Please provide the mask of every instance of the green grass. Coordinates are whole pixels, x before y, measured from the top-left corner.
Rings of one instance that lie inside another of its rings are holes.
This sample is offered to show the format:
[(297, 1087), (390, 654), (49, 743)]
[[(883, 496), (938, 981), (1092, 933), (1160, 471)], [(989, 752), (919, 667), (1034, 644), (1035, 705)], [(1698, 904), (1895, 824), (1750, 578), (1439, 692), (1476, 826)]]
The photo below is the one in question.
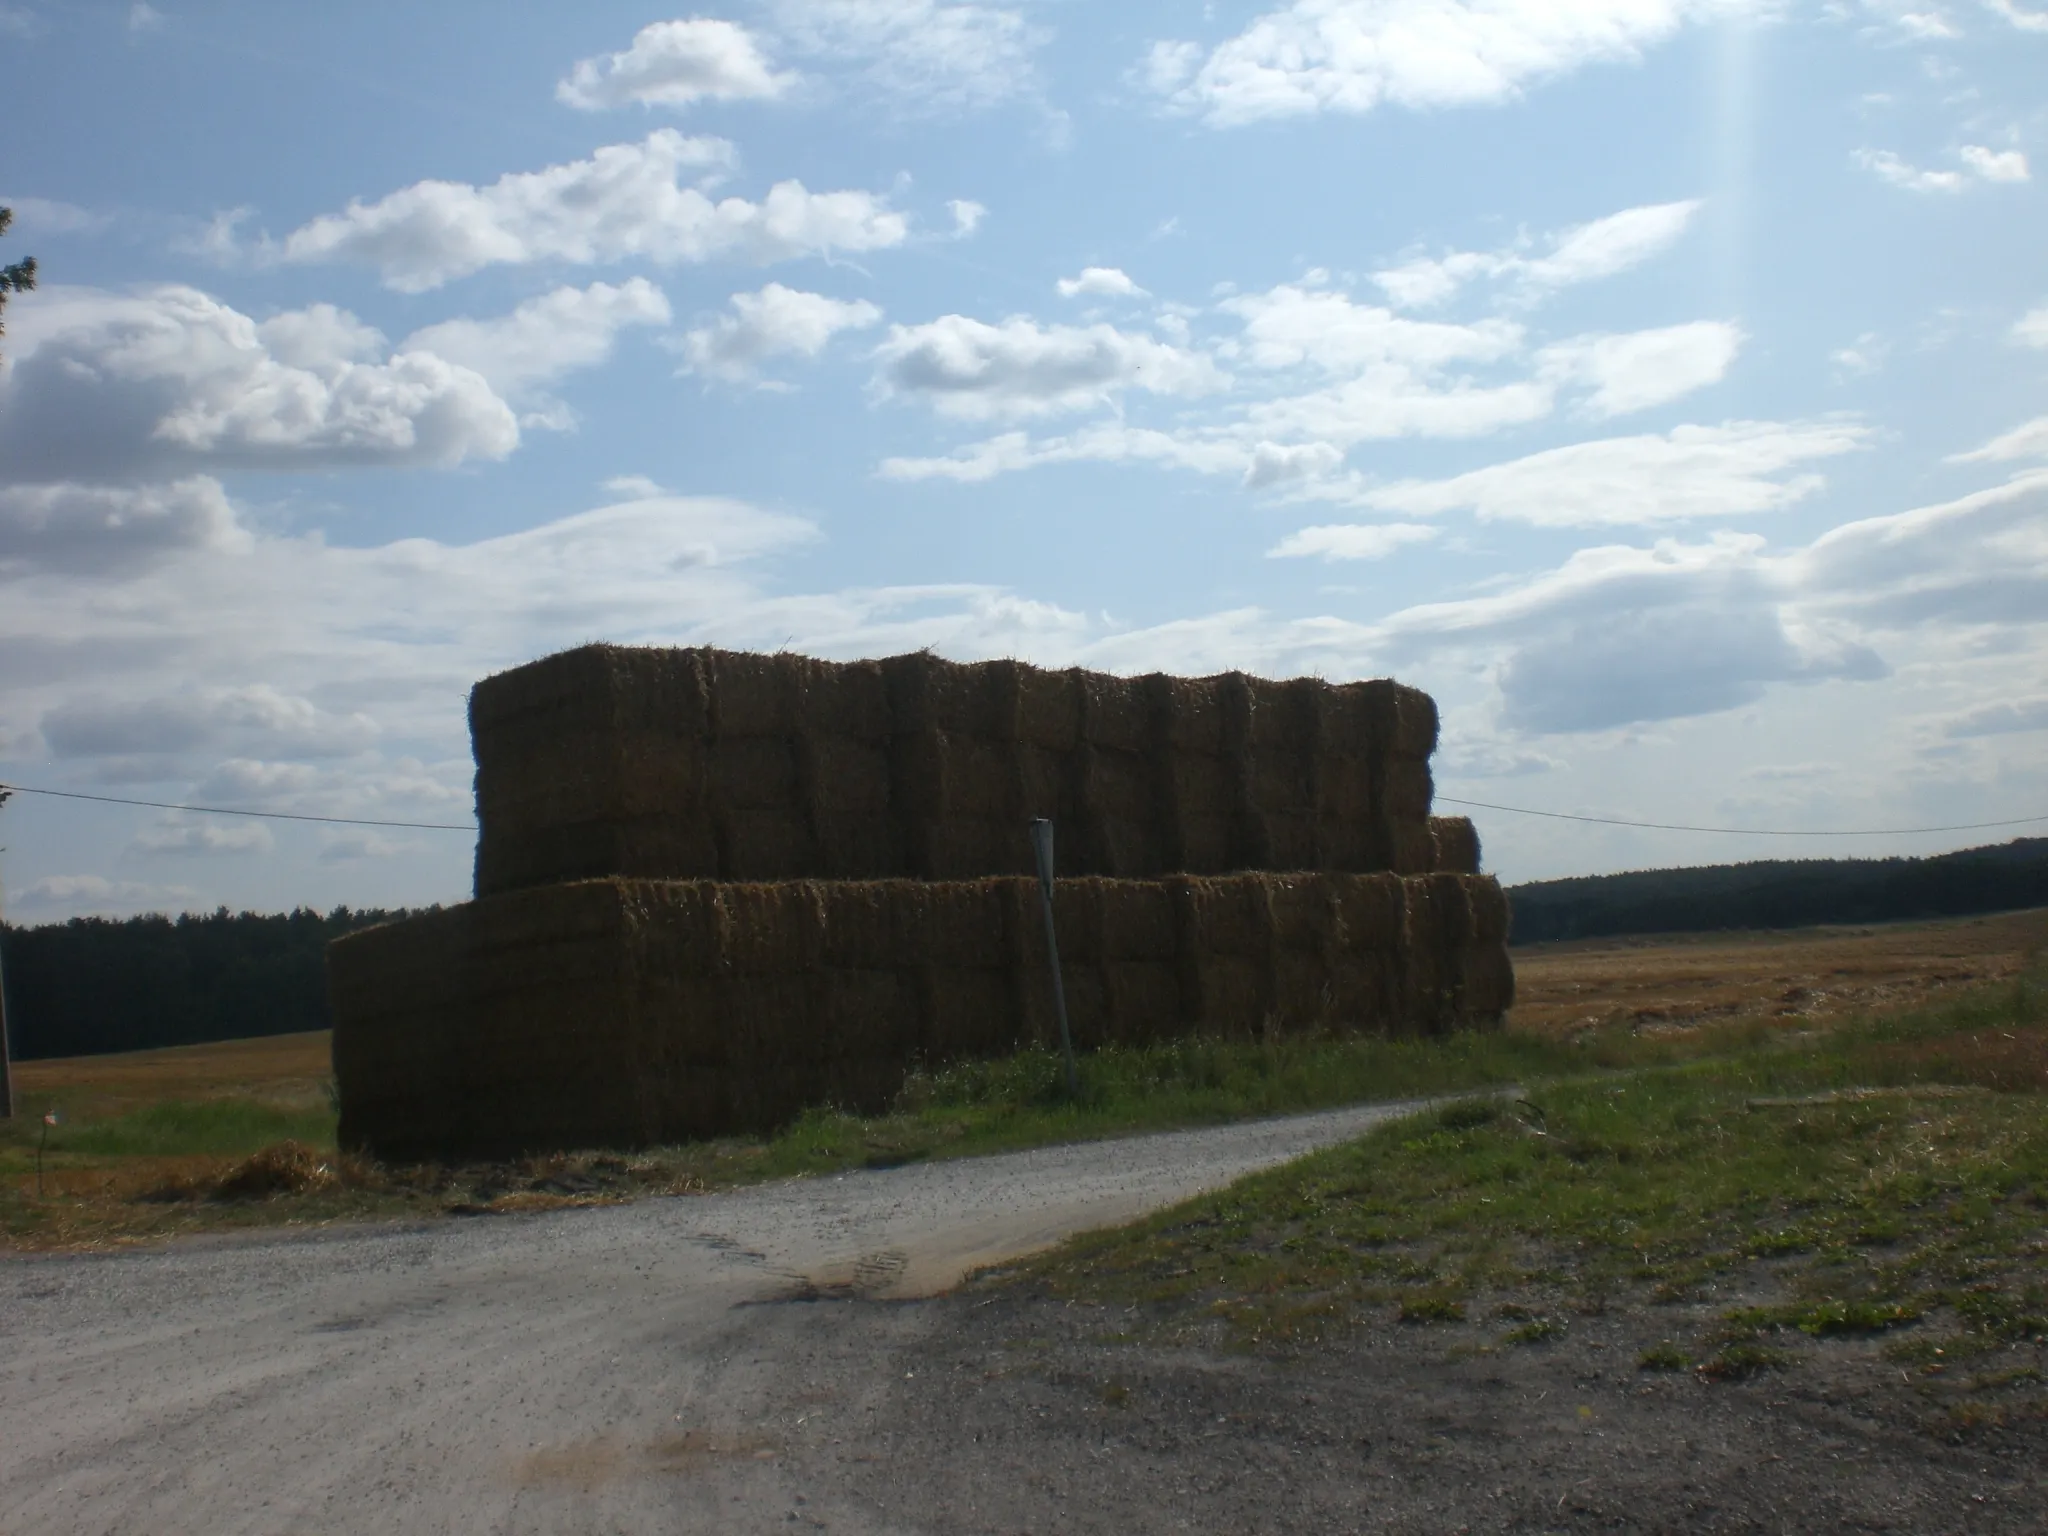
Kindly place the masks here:
[[(1847, 1025), (1826, 1034), (1724, 1040), (1722, 1053), (1531, 1081), (1526, 1099), (1465, 1101), (1211, 1195), (1122, 1232), (1080, 1238), (1029, 1272), (1067, 1298), (1147, 1304), (1160, 1327), (1221, 1328), (1241, 1342), (1287, 1344), (1377, 1318), (1449, 1322), (1480, 1298), (1517, 1298), (1495, 1316), (1538, 1318), (1560, 1309), (1597, 1312), (1624, 1297), (1707, 1310), (1714, 1320), (1698, 1368), (1728, 1378), (1779, 1367), (1787, 1341), (1882, 1336), (1932, 1320), (1964, 1350), (2048, 1334), (2048, 995), (2039, 977), (1924, 1011)], [(1769, 1304), (1736, 1301), (1761, 1287)]]
[[(1414, 1304), (1417, 1321), (1450, 1321), (1469, 1293), (1512, 1276), (1541, 1277), (1552, 1263), (1516, 1257), (1551, 1242), (1573, 1244), (1572, 1283), (1583, 1295), (1647, 1276), (1674, 1295), (1693, 1294), (1729, 1265), (1762, 1257), (1873, 1254), (1915, 1225), (1899, 1198), (1874, 1196), (1849, 1208), (1790, 1199), (1786, 1191), (1895, 1156), (1922, 1100), (1862, 1098), (1747, 1108), (1748, 1099), (1799, 1097), (1856, 1087), (2026, 1081), (2027, 1047), (1953, 1049), (1973, 1031), (1986, 1038), (2038, 1011), (2036, 991), (2023, 988), (1969, 999), (1948, 1009), (1811, 1036), (1756, 1022), (1656, 1036), (1609, 1028), (1563, 1043), (1513, 1031), (1422, 1039), (1191, 1040), (1084, 1056), (1078, 1096), (1065, 1095), (1059, 1058), (1050, 1051), (914, 1074), (887, 1115), (813, 1111), (774, 1137), (452, 1167), (397, 1167), (335, 1156), (332, 1107), (224, 1093), (60, 1125), (50, 1133), (48, 1163), (61, 1195), (33, 1200), (34, 1117), (0, 1125), (0, 1235), (34, 1244), (127, 1239), (211, 1226), (521, 1207), (693, 1190), (1367, 1102), (1451, 1094), (1520, 1081), (1527, 1101), (1467, 1101), (1227, 1198), (1210, 1218), (1213, 1242), (1189, 1241), (1200, 1262), (1165, 1291), (1270, 1289), (1299, 1315), (1282, 1332), (1329, 1327), (1370, 1299)], [(251, 1186), (233, 1164), (286, 1140), (318, 1152), (324, 1176), (264, 1200), (207, 1198)], [(1927, 1195), (1971, 1212), (1995, 1197), (1945, 1185)], [(2015, 1156), (2035, 1156), (2017, 1120), (2005, 1132)]]
[(197, 1102), (172, 1100), (149, 1105), (130, 1113), (82, 1125), (61, 1125), (51, 1131), (50, 1147), (59, 1156), (117, 1157), (246, 1156), (274, 1142), (292, 1140), (331, 1148), (334, 1144), (334, 1117), (331, 1111), (287, 1108), (243, 1098), (224, 1098)]

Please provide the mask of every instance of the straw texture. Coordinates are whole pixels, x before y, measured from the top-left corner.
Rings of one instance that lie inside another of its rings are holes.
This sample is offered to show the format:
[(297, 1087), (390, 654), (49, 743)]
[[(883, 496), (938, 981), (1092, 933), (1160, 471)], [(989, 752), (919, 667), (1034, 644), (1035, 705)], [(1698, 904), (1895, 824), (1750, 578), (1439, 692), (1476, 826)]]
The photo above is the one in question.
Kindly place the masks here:
[[(1030, 879), (994, 877), (968, 881), (580, 881), (514, 892), (346, 936), (328, 951), (343, 1144), (389, 1157), (472, 1157), (581, 1146), (634, 1146), (772, 1129), (811, 1104), (882, 1109), (914, 1064), (993, 1056), (1056, 1039), (1037, 890)], [(1054, 907), (1076, 1048), (1204, 1035), (1238, 1037), (1319, 1032), (1409, 1034), (1497, 1026), (1512, 1001), (1504, 900), (1495, 881), (1472, 875), (1309, 874), (1062, 880)]]
[(1232, 673), (1204, 679), (1046, 671), (1010, 660), (963, 666), (921, 653), (874, 662), (830, 663), (797, 656), (588, 645), (479, 682), (470, 700), (479, 823), (478, 895), (599, 876), (675, 879), (954, 879), (1030, 872), (1029, 820), (1048, 815), (1059, 825), (1062, 872), (1131, 878), (1254, 870), (1425, 873), (1439, 867), (1428, 820), (1438, 715), (1428, 695), (1387, 680), (1334, 685), (1308, 679), (1279, 682)]

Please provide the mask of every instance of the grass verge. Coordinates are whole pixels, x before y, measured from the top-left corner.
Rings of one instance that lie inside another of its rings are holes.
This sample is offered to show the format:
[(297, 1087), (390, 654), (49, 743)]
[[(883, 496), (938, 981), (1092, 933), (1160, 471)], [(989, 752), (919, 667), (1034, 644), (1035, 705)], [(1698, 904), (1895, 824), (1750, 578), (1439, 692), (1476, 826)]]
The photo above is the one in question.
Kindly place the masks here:
[[(130, 1084), (120, 1098), (91, 1099), (47, 1135), (42, 1198), (36, 1198), (35, 1152), (43, 1130), (33, 1113), (0, 1125), (0, 1238), (20, 1247), (60, 1247), (143, 1240), (187, 1231), (350, 1219), (489, 1213), (698, 1191), (773, 1178), (873, 1167), (1369, 1102), (1444, 1094), (1514, 1082), (1684, 1060), (1775, 1036), (1770, 1025), (1754, 1024), (1653, 1039), (1617, 1027), (1567, 1042), (1511, 1031), (1404, 1040), (1343, 1037), (1257, 1041), (1188, 1040), (1141, 1048), (1112, 1048), (1082, 1058), (1078, 1098), (1066, 1098), (1058, 1056), (1045, 1050), (912, 1075), (890, 1113), (865, 1118), (827, 1109), (807, 1114), (772, 1138), (726, 1140), (628, 1153), (588, 1152), (471, 1165), (389, 1165), (336, 1152), (332, 1101), (313, 1083), (211, 1084), (194, 1096), (139, 1103)], [(165, 1063), (166, 1076), (190, 1094), (196, 1076), (183, 1060)]]
[(1025, 1269), (1027, 1280), (1066, 1300), (1120, 1304), (1157, 1337), (1201, 1337), (1282, 1350), (1376, 1321), (1463, 1327), (1467, 1348), (1535, 1347), (1610, 1307), (1640, 1307), (1665, 1337), (1641, 1355), (1645, 1370), (1691, 1369), (1712, 1380), (1785, 1369), (1814, 1348), (1845, 1340), (1922, 1376), (1974, 1369), (2003, 1389), (2040, 1378), (2032, 1364), (2001, 1373), (1970, 1366), (2014, 1345), (2036, 1355), (2048, 1332), (2048, 978), (2040, 973), (1929, 1009), (1849, 1024), (1825, 1033), (1724, 1040), (1719, 1052), (1533, 1083), (1525, 1099), (1465, 1101), (1197, 1200), (1125, 1230), (1080, 1238)]

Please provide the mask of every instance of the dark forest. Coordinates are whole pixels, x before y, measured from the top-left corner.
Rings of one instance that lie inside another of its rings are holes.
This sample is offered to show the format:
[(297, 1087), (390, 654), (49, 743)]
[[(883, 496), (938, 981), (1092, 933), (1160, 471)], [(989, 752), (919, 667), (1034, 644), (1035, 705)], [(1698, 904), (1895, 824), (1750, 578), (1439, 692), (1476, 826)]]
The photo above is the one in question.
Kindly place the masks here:
[[(329, 913), (154, 915), (121, 920), (88, 917), (37, 928), (0, 927), (0, 952), (13, 1054), (20, 1059), (104, 1053), (327, 1028), (324, 946), (341, 933), (408, 914), (341, 907)], [(1788, 928), (1940, 918), (2048, 905), (2048, 837), (1919, 859), (1777, 861), (1644, 871), (1532, 883), (1510, 889), (1514, 943), (1666, 932)]]
[(230, 913), (225, 907), (210, 915), (144, 916), (122, 920), (82, 918), (48, 926), (0, 928), (0, 979), (4, 979), (9, 1038), (16, 1059), (107, 1053), (328, 1028), (324, 948), (334, 936), (407, 914), (340, 907), (327, 914), (305, 909), (286, 914)]
[(1512, 944), (1666, 932), (1781, 929), (1827, 924), (1858, 924), (1962, 916), (2048, 905), (2048, 838), (2034, 838), (1920, 859), (1764, 861), (1732, 865), (1654, 870), (1537, 882), (1511, 888)]

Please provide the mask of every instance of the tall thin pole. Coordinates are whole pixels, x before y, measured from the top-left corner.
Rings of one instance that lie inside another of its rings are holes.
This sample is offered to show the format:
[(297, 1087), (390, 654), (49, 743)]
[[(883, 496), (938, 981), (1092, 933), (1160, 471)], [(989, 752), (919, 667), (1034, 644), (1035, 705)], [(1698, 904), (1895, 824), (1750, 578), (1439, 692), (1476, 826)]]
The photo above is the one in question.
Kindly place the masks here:
[[(0, 1119), (11, 1119), (13, 1115), (13, 1100), (11, 1076), (11, 1055), (7, 1025), (4, 962), (0, 962)], [(0, 786), (0, 807), (4, 807), (11, 794), (7, 788)], [(0, 940), (4, 940), (4, 915), (0, 915)], [(0, 892), (4, 892), (4, 886), (0, 886)]]
[(1078, 1078), (1071, 1038), (1055, 929), (1053, 898), (1054, 864), (1054, 826), (1048, 818), (1035, 818), (1030, 827), (1036, 858), (1063, 1061), (1067, 1094), (1071, 1098), (1078, 1096)]

